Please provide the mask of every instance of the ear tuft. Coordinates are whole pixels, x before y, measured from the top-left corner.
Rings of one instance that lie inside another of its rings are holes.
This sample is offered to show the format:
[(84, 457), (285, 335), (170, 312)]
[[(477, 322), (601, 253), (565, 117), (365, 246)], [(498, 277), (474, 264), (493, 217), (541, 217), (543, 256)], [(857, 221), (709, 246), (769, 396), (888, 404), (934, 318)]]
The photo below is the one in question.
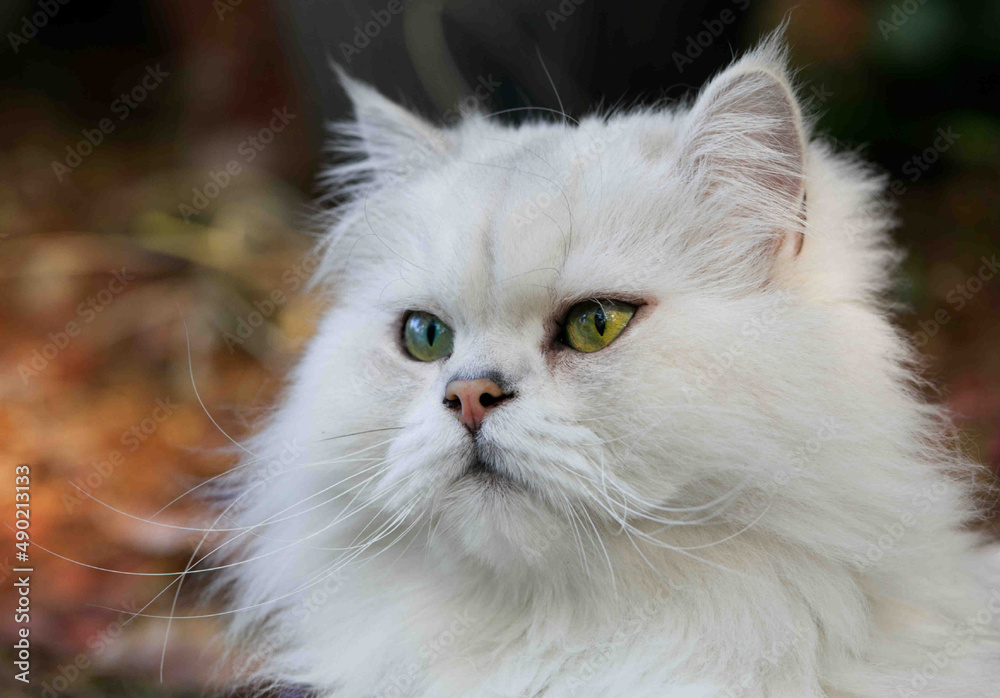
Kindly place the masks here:
[(354, 121), (337, 125), (335, 129), (337, 133), (357, 142), (356, 153), (364, 159), (363, 165), (373, 177), (384, 176), (398, 177), (442, 159), (452, 148), (452, 140), (446, 132), (386, 98), (370, 86), (349, 76), (339, 64), (331, 63), (354, 109)]
[(796, 253), (801, 246), (805, 188), (806, 137), (801, 113), (787, 74), (784, 49), (779, 35), (772, 35), (762, 45), (713, 79), (702, 91), (689, 114), (682, 157), (698, 176), (706, 178), (705, 190), (716, 191), (721, 188), (740, 205), (744, 213), (763, 221), (772, 221), (781, 247)]

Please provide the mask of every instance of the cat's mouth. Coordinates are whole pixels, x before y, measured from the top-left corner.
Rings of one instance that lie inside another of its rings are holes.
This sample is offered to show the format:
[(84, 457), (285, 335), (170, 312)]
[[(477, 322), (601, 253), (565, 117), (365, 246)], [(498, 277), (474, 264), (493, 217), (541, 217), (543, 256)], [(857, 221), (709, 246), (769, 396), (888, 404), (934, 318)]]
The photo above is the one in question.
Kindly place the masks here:
[(472, 479), (489, 488), (512, 487), (521, 487), (524, 483), (498, 468), (492, 460), (477, 454), (460, 476), (459, 480)]

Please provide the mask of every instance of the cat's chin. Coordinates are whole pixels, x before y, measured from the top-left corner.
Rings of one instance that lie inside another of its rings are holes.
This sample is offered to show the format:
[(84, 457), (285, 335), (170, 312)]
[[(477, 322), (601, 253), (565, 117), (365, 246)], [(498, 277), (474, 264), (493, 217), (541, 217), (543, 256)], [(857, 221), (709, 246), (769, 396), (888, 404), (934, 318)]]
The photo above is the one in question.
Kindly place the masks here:
[(466, 468), (458, 478), (457, 484), (466, 483), (480, 489), (482, 494), (500, 495), (505, 494), (513, 494), (513, 490), (518, 489), (522, 490), (527, 486), (521, 479), (501, 469), (491, 462), (477, 456)]
[(532, 566), (539, 565), (553, 542), (561, 538), (562, 527), (552, 511), (535, 497), (528, 486), (518, 478), (481, 461), (476, 461), (469, 465), (448, 489), (438, 513), (442, 531), (446, 531), (448, 538), (461, 552), (497, 568)]

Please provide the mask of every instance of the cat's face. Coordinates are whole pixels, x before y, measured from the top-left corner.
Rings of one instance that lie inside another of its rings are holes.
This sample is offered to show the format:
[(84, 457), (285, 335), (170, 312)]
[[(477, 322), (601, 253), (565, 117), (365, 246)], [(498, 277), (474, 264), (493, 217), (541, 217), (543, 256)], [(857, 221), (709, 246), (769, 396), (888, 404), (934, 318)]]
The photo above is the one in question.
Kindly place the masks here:
[[(709, 87), (689, 111), (640, 113), (616, 119), (505, 128), (480, 119), (454, 132), (439, 133), (361, 86), (350, 84), (370, 165), (399, 171), (364, 185), (341, 225), (329, 258), (339, 271), (334, 303), (307, 358), (313, 404), (312, 440), (325, 445), (324, 457), (354, 453), (357, 443), (322, 440), (355, 430), (379, 430), (366, 460), (337, 471), (362, 473), (351, 485), (371, 476), (361, 523), (379, 517), (433, 531), (437, 543), (497, 566), (552, 563), (585, 547), (599, 550), (594, 534), (627, 531), (640, 535), (669, 521), (698, 521), (703, 506), (745, 485), (752, 453), (782, 400), (781, 367), (796, 358), (787, 350), (786, 294), (773, 279), (797, 252), (804, 181), (804, 142), (795, 101), (782, 78), (752, 64), (732, 68)], [(719, 375), (718, 357), (735, 344), (747, 345), (747, 320), (769, 317), (783, 328), (758, 333), (748, 351)]]

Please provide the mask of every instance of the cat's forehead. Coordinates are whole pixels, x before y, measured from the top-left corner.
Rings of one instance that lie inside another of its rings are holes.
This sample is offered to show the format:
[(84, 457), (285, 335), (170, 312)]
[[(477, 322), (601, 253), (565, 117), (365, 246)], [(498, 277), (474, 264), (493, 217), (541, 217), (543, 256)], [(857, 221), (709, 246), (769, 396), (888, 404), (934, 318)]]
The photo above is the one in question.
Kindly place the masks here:
[(484, 129), (444, 171), (419, 181), (398, 203), (394, 249), (385, 249), (388, 259), (399, 258), (407, 268), (407, 279), (393, 293), (432, 296), (469, 309), (470, 313), (505, 307), (530, 306), (542, 307), (570, 298), (642, 291), (656, 274), (658, 255), (650, 255), (649, 242), (670, 226), (667, 189), (671, 171), (653, 151), (665, 149), (670, 134), (662, 129), (652, 133), (627, 125), (592, 122), (578, 128)]

